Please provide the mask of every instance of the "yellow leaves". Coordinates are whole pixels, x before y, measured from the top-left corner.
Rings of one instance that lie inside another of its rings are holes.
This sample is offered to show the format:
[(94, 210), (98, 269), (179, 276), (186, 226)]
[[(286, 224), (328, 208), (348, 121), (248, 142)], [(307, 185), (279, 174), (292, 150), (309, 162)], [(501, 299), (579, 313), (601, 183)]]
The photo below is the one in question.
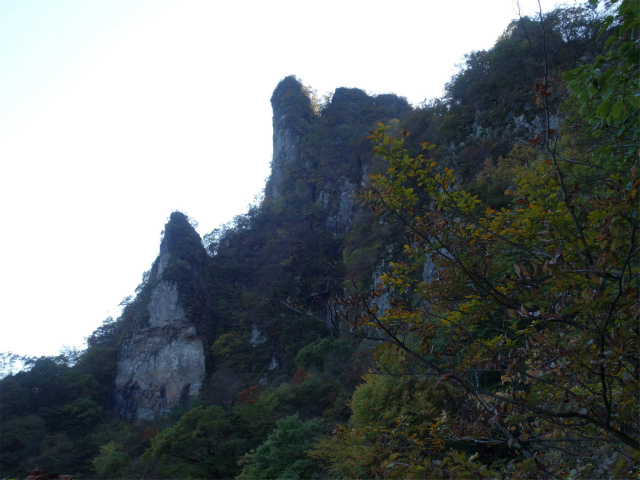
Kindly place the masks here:
[[(629, 394), (624, 388), (638, 387), (622, 365), (626, 361), (637, 310), (637, 246), (633, 245), (638, 213), (632, 200), (638, 197), (640, 178), (613, 179), (598, 187), (583, 184), (564, 193), (552, 166), (531, 149), (515, 148), (513, 154), (500, 167), (514, 182), (510, 195), (513, 209), (487, 207), (477, 214), (467, 215), (479, 202), (475, 196), (454, 187), (455, 177), (451, 168), (436, 169), (436, 162), (408, 155), (399, 141), (389, 139), (381, 148), (392, 166), (394, 178), (379, 180), (375, 207), (400, 219), (406, 226), (405, 263), (397, 262), (381, 278), (386, 290), (397, 295), (379, 320), (406, 347), (439, 367), (429, 370), (432, 385), (439, 385), (453, 378), (453, 371), (462, 382), (470, 372), (497, 371), (503, 384), (496, 380), (493, 391), (522, 403), (511, 410), (498, 410), (524, 443), (530, 440), (522, 427), (525, 415), (558, 405), (567, 410), (563, 395), (568, 392), (572, 402), (593, 402), (579, 406), (587, 412), (601, 412), (603, 406), (579, 388), (599, 392), (592, 375), (593, 367), (605, 368), (613, 407), (621, 413), (615, 421), (632, 417), (632, 408), (624, 403)], [(407, 366), (412, 356), (396, 350), (384, 357), (400, 368)], [(589, 328), (616, 328), (616, 335), (594, 335)], [(426, 204), (412, 204), (414, 195), (421, 199), (428, 195), (431, 201)], [(610, 188), (607, 195), (591, 194), (594, 188)], [(423, 269), (430, 270), (428, 283), (422, 277)], [(594, 338), (608, 339), (603, 349)], [(540, 427), (543, 432), (545, 420), (541, 414)], [(625, 261), (625, 275), (618, 273)]]

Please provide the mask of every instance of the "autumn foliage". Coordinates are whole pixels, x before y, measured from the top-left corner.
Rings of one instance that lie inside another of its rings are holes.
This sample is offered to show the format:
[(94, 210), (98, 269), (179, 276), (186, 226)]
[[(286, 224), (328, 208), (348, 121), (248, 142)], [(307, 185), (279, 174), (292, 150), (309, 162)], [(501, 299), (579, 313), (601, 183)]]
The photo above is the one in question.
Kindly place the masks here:
[[(205, 346), (207, 375), (199, 398), (186, 395), (169, 415), (129, 424), (109, 410), (121, 340), (147, 317), (153, 278), (146, 274), (135, 301), (128, 301), (120, 319), (106, 322), (89, 338), (86, 352), (28, 360), (28, 369), (0, 381), (0, 468), (7, 477), (18, 477), (28, 465), (102, 478), (549, 478), (640, 478), (640, 362), (639, 135), (639, 4), (637, 0), (592, 1), (513, 21), (492, 49), (469, 53), (442, 97), (414, 108), (397, 95), (369, 95), (358, 89), (339, 88), (331, 101), (323, 105), (293, 76), (283, 80), (274, 93), (274, 117), (284, 120), (300, 161), (291, 161), (267, 185), (267, 198), (205, 238), (210, 256), (189, 250), (200, 240), (180, 227), (164, 233), (179, 246), (181, 260), (166, 266), (171, 279), (193, 286), (184, 306)], [(352, 205), (351, 191), (358, 185), (360, 208)], [(198, 276), (184, 267), (200, 264)], [(384, 68), (400, 70), (388, 57)]]
[(294, 385), (299, 385), (304, 382), (304, 381), (310, 373), (304, 371), (303, 367), (298, 367), (298, 368), (294, 374), (293, 380), (292, 383)]
[(259, 387), (260, 386), (256, 385), (243, 390), (238, 393), (238, 397), (236, 403), (238, 405), (247, 405), (252, 404), (256, 402), (259, 396)]
[[(513, 474), (569, 473), (570, 457), (606, 458), (621, 471), (634, 465), (638, 449), (637, 317), (638, 313), (638, 175), (636, 167), (600, 179), (596, 187), (580, 186), (577, 173), (540, 150), (535, 161), (516, 170), (512, 209), (476, 211), (480, 201), (455, 186), (456, 179), (451, 168), (438, 169), (436, 164), (420, 155), (412, 159), (403, 147), (405, 138), (391, 139), (382, 125), (372, 135), (378, 153), (390, 162), (388, 174), (374, 177), (362, 199), (373, 206), (380, 217), (404, 223), (407, 231), (404, 261), (393, 263), (375, 290), (367, 294), (358, 292), (344, 302), (359, 309), (351, 324), (369, 336), (385, 339), (393, 361), (418, 378), (432, 378), (432, 388), (446, 388), (457, 401), (456, 411), (444, 411), (422, 435), (429, 445), (419, 447), (426, 457), (411, 468), (442, 469), (427, 452), (446, 440), (506, 446), (513, 458)], [(454, 473), (474, 467), (452, 453), (446, 456)], [(437, 272), (437, 278), (427, 281), (421, 276), (426, 262)], [(375, 300), (382, 295), (391, 296), (390, 309), (380, 309)], [(419, 188), (429, 194), (430, 202), (420, 206), (416, 192)], [(565, 460), (559, 452), (568, 444), (573, 452)], [(571, 191), (565, 187), (569, 175), (574, 176)], [(386, 468), (398, 468), (397, 462), (389, 461)]]
[[(457, 476), (543, 478), (621, 476), (637, 474), (640, 445), (640, 409), (638, 302), (640, 273), (638, 235), (640, 225), (639, 196), (637, 101), (630, 101), (629, 82), (615, 77), (637, 71), (637, 42), (638, 10), (623, 1), (618, 14), (619, 29), (635, 40), (636, 48), (620, 47), (615, 31), (608, 44), (628, 55), (617, 58), (618, 68), (609, 65), (607, 83), (612, 91), (617, 88), (623, 103), (605, 98), (585, 128), (572, 127), (559, 132), (549, 126), (548, 103), (554, 92), (545, 81), (534, 88), (547, 119), (545, 130), (501, 160), (497, 167), (510, 174), (508, 208), (492, 209), (457, 185), (455, 171), (428, 158), (432, 145), (423, 142), (423, 152), (413, 156), (406, 147), (407, 131), (393, 139), (384, 124), (371, 134), (375, 152), (388, 162), (388, 172), (372, 176), (360, 199), (374, 210), (380, 222), (397, 222), (405, 228), (404, 256), (390, 266), (372, 292), (362, 292), (354, 282), (351, 295), (344, 299), (347, 321), (363, 336), (380, 341), (377, 358), (400, 375), (430, 384), (426, 388), (441, 392), (440, 410), (420, 432), (383, 429), (371, 425), (340, 428), (343, 444), (386, 444), (392, 455), (373, 459), (372, 473), (394, 477)], [(581, 105), (580, 75), (598, 75), (591, 69), (569, 73), (575, 90), (566, 108), (569, 117), (577, 112), (593, 112), (593, 105)], [(637, 119), (632, 129), (628, 120), (633, 111)], [(389, 307), (378, 300), (386, 296)]]

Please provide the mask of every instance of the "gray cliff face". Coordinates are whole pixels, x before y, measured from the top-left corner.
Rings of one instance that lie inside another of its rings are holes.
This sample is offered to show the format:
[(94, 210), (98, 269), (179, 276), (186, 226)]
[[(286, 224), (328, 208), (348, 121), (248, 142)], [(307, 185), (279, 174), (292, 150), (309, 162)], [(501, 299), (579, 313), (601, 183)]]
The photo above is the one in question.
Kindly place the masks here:
[(271, 98), (273, 113), (273, 154), (271, 175), (265, 190), (265, 198), (274, 202), (289, 199), (294, 194), (301, 203), (319, 204), (326, 215), (323, 226), (338, 236), (349, 231), (357, 210), (354, 192), (361, 187), (368, 174), (368, 162), (372, 158), (370, 144), (365, 138), (378, 122), (386, 122), (393, 118), (402, 117), (412, 110), (406, 100), (394, 95), (370, 96), (360, 89), (340, 87), (336, 89), (330, 102), (326, 104), (320, 113), (315, 112), (303, 85), (294, 77), (287, 77), (278, 84)]
[(176, 286), (162, 280), (154, 289), (147, 309), (150, 316), (148, 326), (136, 328), (131, 338), (121, 344), (116, 381), (118, 410), (123, 416), (140, 419), (151, 419), (157, 414), (162, 414), (186, 397), (197, 394), (200, 390), (205, 373), (204, 348), (202, 341), (197, 336), (195, 327), (187, 320), (182, 306), (179, 300)]
[[(300, 160), (300, 155), (298, 145), (300, 141), (300, 136), (293, 130), (286, 127), (286, 118), (278, 119), (274, 117), (273, 122), (273, 155), (272, 172), (270, 177), (269, 192), (273, 200), (278, 200), (282, 195), (281, 191), (286, 175), (286, 166), (295, 163)], [(283, 123), (283, 125), (277, 125), (277, 123)]]
[(329, 184), (324, 186), (319, 195), (319, 200), (322, 204), (324, 209), (328, 214), (326, 222), (326, 226), (335, 234), (347, 233), (350, 229), (352, 220), (356, 212), (355, 192), (358, 186), (343, 177), (336, 186)]
[(130, 334), (120, 345), (116, 382), (116, 409), (121, 416), (131, 419), (151, 419), (156, 415), (162, 415), (181, 401), (200, 392), (205, 373), (205, 359), (204, 346), (196, 331), (196, 327), (188, 318), (176, 283), (167, 278), (172, 264), (185, 264), (175, 254), (166, 235), (161, 248), (161, 253), (152, 270), (150, 280), (153, 286), (146, 305), (147, 321), (138, 321)]
[(273, 156), (271, 174), (266, 187), (266, 195), (271, 197), (274, 201), (279, 199), (282, 195), (282, 189), (286, 178), (288, 165), (304, 163), (304, 157), (299, 146), (303, 137), (314, 118), (314, 114), (309, 99), (305, 93), (302, 85), (295, 77), (291, 76), (282, 80), (274, 91), (271, 100), (273, 112)]
[[(273, 154), (271, 174), (266, 187), (266, 194), (274, 201), (280, 200), (285, 193), (288, 172), (293, 166), (304, 172), (306, 177), (310, 177), (314, 154), (304, 147), (306, 134), (313, 128), (318, 128), (319, 118), (312, 110), (310, 102), (301, 83), (294, 77), (287, 77), (281, 81), (275, 90), (271, 99), (273, 111)], [(326, 181), (317, 189), (307, 186), (308, 201), (318, 201), (328, 215), (326, 227), (337, 233), (344, 233), (348, 228), (349, 221), (354, 212), (353, 192), (355, 185), (342, 176), (335, 181)]]

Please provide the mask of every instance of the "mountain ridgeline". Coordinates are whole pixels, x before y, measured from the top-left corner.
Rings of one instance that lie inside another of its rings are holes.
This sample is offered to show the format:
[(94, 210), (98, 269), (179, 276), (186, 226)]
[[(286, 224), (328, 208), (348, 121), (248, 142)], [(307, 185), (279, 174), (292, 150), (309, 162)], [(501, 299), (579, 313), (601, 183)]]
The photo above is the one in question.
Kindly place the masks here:
[[(413, 111), (407, 101), (394, 95), (372, 97), (357, 89), (339, 88), (319, 116), (303, 86), (295, 77), (287, 77), (279, 83), (272, 96), (274, 151), (272, 169), (262, 204), (231, 227), (212, 238), (207, 255), (200, 239), (184, 214), (173, 212), (166, 226), (159, 255), (138, 295), (123, 317), (131, 319), (120, 343), (116, 383), (116, 410), (129, 419), (151, 419), (199, 392), (208, 373), (208, 388), (218, 393), (228, 387), (211, 380), (220, 369), (248, 384), (277, 384), (290, 377), (296, 369), (294, 358), (301, 348), (320, 338), (341, 336), (340, 326), (328, 308), (328, 301), (339, 294), (344, 278), (341, 268), (343, 243), (357, 214), (354, 193), (364, 182), (373, 156), (370, 147), (364, 139), (377, 123), (405, 116)], [(313, 312), (309, 315), (299, 314), (296, 309)]]
[(638, 4), (623, 0), (603, 9), (579, 4), (512, 22), (491, 50), (471, 52), (440, 98), (415, 106), (395, 94), (370, 95), (357, 88), (338, 88), (323, 100), (293, 75), (280, 80), (273, 93), (273, 159), (263, 198), (246, 213), (201, 238), (184, 212), (172, 212), (165, 226), (158, 256), (117, 320), (109, 319), (87, 339), (87, 350), (27, 360), (27, 368), (2, 380), (0, 410), (2, 422), (1, 476), (17, 477), (33, 467), (94, 478), (458, 478), (612, 477), (638, 474), (637, 324), (638, 266), (637, 165)]
[[(364, 180), (370, 156), (368, 148), (348, 144), (356, 128), (358, 137), (364, 137), (377, 121), (385, 122), (412, 110), (406, 101), (390, 94), (381, 102), (356, 89), (337, 89), (323, 122), (314, 111), (302, 85), (292, 76), (279, 83), (272, 97), (274, 116), (274, 150), (272, 174), (267, 184), (264, 202), (255, 213), (243, 219), (247, 223), (221, 235), (210, 248), (215, 254), (208, 257), (201, 240), (183, 213), (173, 212), (166, 226), (159, 254), (137, 297), (124, 315), (132, 318), (120, 342), (116, 382), (116, 411), (127, 418), (149, 420), (201, 391), (206, 369), (210, 375), (223, 365), (234, 365), (234, 373), (246, 381), (265, 385), (291, 375), (295, 356), (300, 348), (318, 338), (341, 333), (322, 309), (329, 298), (336, 295), (342, 280), (340, 272), (330, 265), (341, 261), (341, 244), (355, 214), (354, 191)], [(319, 306), (318, 319), (304, 318), (282, 303), (285, 299), (306, 307)], [(321, 154), (308, 139), (336, 138), (330, 146), (323, 145)], [(210, 384), (212, 390), (220, 390), (220, 385)], [(225, 355), (215, 355), (219, 348)]]

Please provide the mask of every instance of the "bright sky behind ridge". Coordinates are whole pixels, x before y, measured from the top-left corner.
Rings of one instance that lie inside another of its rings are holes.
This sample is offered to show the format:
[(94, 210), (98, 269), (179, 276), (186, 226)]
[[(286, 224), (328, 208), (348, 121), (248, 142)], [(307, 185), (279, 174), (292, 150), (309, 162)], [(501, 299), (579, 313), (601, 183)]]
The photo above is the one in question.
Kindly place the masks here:
[[(0, 240), (3, 262), (1, 284), (0, 351), (35, 356), (57, 354), (63, 345), (83, 346), (83, 340), (108, 316), (119, 316), (118, 303), (133, 291), (157, 255), (163, 226), (171, 212), (178, 209), (198, 221), (201, 236), (243, 213), (263, 188), (271, 158), (271, 94), (280, 79), (293, 74), (322, 94), (341, 86), (362, 88), (369, 93), (397, 93), (415, 104), (439, 96), (466, 52), (490, 48), (518, 12), (512, 0), (403, 1), (351, 0), (315, 2), (304, 1), (128, 0), (3, 0), (0, 4), (0, 199), (3, 213)], [(537, 10), (537, 1), (521, 0), (525, 14)], [(545, 12), (561, 2), (544, 0), (541, 5)]]

